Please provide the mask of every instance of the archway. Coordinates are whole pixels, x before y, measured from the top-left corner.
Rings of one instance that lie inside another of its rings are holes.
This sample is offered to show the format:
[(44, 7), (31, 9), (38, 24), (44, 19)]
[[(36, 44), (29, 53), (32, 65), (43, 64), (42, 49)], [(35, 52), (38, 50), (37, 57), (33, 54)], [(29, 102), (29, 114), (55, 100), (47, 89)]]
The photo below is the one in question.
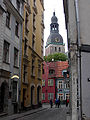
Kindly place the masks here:
[(40, 104), (41, 100), (41, 87), (39, 85), (37, 88), (37, 103)]
[(0, 94), (0, 112), (6, 112), (8, 108), (8, 99), (9, 91), (8, 84), (5, 80), (1, 85)]
[(31, 89), (31, 106), (35, 105), (34, 104), (34, 86), (32, 86)]

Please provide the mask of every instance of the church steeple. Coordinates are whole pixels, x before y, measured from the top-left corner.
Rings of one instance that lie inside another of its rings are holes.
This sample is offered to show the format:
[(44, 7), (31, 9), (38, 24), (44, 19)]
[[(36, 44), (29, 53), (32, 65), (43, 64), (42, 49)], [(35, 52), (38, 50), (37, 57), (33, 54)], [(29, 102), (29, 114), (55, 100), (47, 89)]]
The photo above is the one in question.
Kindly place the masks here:
[(65, 46), (64, 45), (62, 36), (59, 34), (59, 28), (58, 19), (55, 14), (55, 12), (53, 12), (53, 15), (51, 19), (50, 30), (50, 34), (47, 40), (45, 50), (45, 55), (48, 56), (50, 54), (57, 53), (61, 53), (59, 52), (64, 53), (65, 51)]
[(59, 32), (59, 26), (57, 17), (55, 16), (55, 12), (53, 12), (53, 15), (51, 19), (50, 29), (50, 33), (57, 32)]

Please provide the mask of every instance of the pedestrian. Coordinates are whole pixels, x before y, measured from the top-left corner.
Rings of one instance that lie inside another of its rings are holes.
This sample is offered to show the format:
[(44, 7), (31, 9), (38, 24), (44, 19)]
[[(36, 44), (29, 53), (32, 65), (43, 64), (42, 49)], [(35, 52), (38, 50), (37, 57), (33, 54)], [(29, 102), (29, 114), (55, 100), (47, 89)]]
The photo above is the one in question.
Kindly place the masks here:
[(68, 107), (68, 101), (66, 97), (66, 107)]
[(58, 109), (60, 105), (60, 97), (58, 100)]
[(59, 100), (55, 99), (55, 107), (57, 107), (58, 101)]
[(52, 99), (51, 98), (50, 101), (50, 105), (52, 109), (53, 103)]

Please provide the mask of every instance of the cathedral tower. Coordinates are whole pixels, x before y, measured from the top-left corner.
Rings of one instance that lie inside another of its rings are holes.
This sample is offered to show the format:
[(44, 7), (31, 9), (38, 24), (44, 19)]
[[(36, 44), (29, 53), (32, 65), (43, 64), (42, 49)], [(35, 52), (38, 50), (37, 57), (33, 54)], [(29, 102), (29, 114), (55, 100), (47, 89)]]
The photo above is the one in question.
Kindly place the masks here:
[(63, 39), (61, 35), (59, 33), (59, 26), (57, 17), (55, 16), (55, 12), (53, 12), (53, 15), (51, 19), (50, 30), (50, 34), (47, 40), (45, 48), (45, 55), (48, 56), (49, 54), (60, 53), (65, 53), (65, 44), (63, 43)]

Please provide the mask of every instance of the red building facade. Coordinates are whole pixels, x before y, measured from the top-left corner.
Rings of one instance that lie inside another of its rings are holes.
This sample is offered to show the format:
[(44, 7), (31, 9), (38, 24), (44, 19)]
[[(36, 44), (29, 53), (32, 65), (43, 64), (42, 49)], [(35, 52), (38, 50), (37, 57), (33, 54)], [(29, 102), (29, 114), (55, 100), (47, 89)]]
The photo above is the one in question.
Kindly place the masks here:
[[(65, 79), (63, 73), (64, 71), (68, 69), (68, 61), (59, 61), (55, 62), (44, 62), (43, 64), (43, 68), (42, 83), (42, 103), (48, 103), (52, 97), (52, 99), (54, 103), (55, 99), (60, 97), (61, 100), (62, 96), (58, 96), (60, 95), (63, 95), (63, 98), (62, 100), (65, 100), (67, 96), (65, 95), (69, 95), (69, 93), (68, 89), (66, 88), (65, 90), (66, 82), (64, 85)], [(62, 85), (60, 85), (58, 84), (60, 83), (62, 82)], [(67, 77), (68, 78), (69, 78), (68, 74)], [(68, 92), (64, 92), (67, 91), (68, 91)], [(61, 88), (59, 87), (61, 86)]]

